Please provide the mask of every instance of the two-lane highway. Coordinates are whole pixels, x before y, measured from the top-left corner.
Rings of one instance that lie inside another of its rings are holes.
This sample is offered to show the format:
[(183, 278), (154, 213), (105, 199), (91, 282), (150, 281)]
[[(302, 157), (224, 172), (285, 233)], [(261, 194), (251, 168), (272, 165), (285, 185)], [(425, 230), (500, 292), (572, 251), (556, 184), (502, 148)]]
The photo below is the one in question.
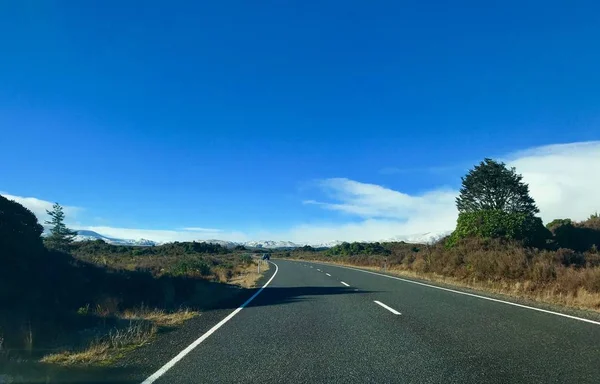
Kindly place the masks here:
[(220, 326), (152, 378), (158, 383), (237, 382), (278, 383), (287, 382), (310, 383), (517, 383), (600, 383), (600, 325), (494, 301), (342, 267), (304, 262), (276, 260), (277, 272), (268, 285), (242, 309), (229, 316)]

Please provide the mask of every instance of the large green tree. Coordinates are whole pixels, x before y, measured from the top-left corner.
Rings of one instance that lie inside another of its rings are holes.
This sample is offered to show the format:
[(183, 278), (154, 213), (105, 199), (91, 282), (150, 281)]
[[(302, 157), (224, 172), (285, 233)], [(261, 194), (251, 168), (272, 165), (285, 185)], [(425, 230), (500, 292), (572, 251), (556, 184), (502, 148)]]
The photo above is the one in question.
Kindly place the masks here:
[(511, 213), (520, 213), (534, 215), (539, 212), (534, 200), (529, 194), (529, 186), (522, 181), (522, 175), (516, 173), (515, 168), (507, 168), (504, 163), (487, 158), (471, 170), (462, 179), (462, 185), (459, 196), (455, 199), (459, 213), (467, 213), (485, 210), (496, 210)]
[(77, 234), (77, 232), (70, 229), (64, 224), (65, 215), (62, 206), (56, 202), (53, 206), (52, 210), (47, 210), (47, 214), (50, 216), (50, 220), (46, 221), (45, 224), (51, 225), (50, 234), (46, 239), (46, 244), (51, 248), (66, 251), (69, 245)]

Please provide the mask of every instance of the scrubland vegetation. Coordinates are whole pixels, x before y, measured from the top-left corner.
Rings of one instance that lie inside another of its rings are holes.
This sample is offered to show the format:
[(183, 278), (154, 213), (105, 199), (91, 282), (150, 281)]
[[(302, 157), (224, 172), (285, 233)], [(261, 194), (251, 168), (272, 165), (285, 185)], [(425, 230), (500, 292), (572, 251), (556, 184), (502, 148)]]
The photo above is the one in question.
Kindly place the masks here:
[(247, 251), (231, 251), (216, 245), (200, 243), (174, 243), (151, 247), (117, 246), (100, 241), (72, 242), (73, 232), (64, 226), (62, 208), (57, 204), (51, 213), (53, 227), (50, 236), (42, 238), (43, 229), (32, 212), (17, 203), (0, 196), (0, 257), (2, 264), (0, 271), (0, 368), (13, 362), (25, 360), (64, 365), (106, 365), (116, 360), (126, 352), (148, 342), (159, 332), (165, 332), (200, 314), (204, 310), (236, 297), (258, 280), (255, 261)]
[(456, 199), (459, 215), (456, 228), (451, 235), (431, 245), (419, 245), (403, 243), (345, 243), (325, 251), (306, 249), (280, 253), (279, 256), (324, 261), (386, 270), (395, 273), (517, 296), (549, 303), (600, 311), (600, 216), (596, 213), (579, 223), (566, 218), (555, 219), (544, 226), (541, 219), (536, 216), (538, 210), (533, 199), (529, 195), (528, 187), (514, 169), (507, 169), (504, 164), (487, 159), (464, 176), (460, 196)]

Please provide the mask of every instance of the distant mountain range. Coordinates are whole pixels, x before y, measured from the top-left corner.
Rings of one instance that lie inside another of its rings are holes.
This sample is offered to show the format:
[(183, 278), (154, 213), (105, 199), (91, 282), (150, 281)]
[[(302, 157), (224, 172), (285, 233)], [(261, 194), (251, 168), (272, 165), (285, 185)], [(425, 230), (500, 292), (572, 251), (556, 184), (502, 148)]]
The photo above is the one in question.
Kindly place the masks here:
[[(309, 245), (314, 248), (329, 248), (343, 243), (343, 241), (336, 240), (323, 243), (296, 243), (288, 241), (275, 241), (269, 240), (240, 242), (236, 242), (214, 239), (197, 241), (214, 244), (218, 244), (223, 247), (231, 249), (237, 246), (243, 246), (248, 248), (271, 249), (291, 249)], [(114, 238), (102, 235), (96, 232), (88, 230), (78, 230), (74, 241), (87, 241), (102, 240), (110, 244), (119, 245), (142, 246), (152, 246), (159, 245), (162, 243), (146, 239), (138, 239), (138, 240)], [(448, 235), (450, 231), (444, 232), (430, 233), (408, 236), (398, 236), (393, 238), (380, 240), (380, 242), (395, 242), (404, 241), (408, 243), (432, 243)]]
[(85, 241), (102, 240), (109, 244), (120, 245), (147, 246), (159, 245), (159, 243), (151, 240), (143, 239), (134, 240), (128, 239), (123, 239), (113, 238), (105, 236), (93, 231), (87, 230), (78, 230), (77, 235), (73, 240), (77, 242)]

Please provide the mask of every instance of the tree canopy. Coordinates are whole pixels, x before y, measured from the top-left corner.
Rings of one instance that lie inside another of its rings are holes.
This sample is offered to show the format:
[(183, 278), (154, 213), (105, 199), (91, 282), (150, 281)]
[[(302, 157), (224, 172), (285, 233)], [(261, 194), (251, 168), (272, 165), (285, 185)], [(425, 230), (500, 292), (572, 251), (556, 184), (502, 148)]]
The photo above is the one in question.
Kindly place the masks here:
[(43, 231), (43, 227), (38, 222), (36, 217), (31, 211), (14, 201), (9, 200), (0, 195), (0, 254), (7, 256), (12, 253), (41, 246), (41, 235)]
[(459, 213), (466, 213), (487, 210), (497, 210), (509, 213), (521, 213), (533, 215), (539, 212), (534, 200), (529, 194), (529, 186), (522, 181), (522, 175), (516, 173), (515, 168), (507, 168), (504, 163), (487, 158), (471, 170), (462, 179), (462, 185), (459, 196), (455, 199)]

